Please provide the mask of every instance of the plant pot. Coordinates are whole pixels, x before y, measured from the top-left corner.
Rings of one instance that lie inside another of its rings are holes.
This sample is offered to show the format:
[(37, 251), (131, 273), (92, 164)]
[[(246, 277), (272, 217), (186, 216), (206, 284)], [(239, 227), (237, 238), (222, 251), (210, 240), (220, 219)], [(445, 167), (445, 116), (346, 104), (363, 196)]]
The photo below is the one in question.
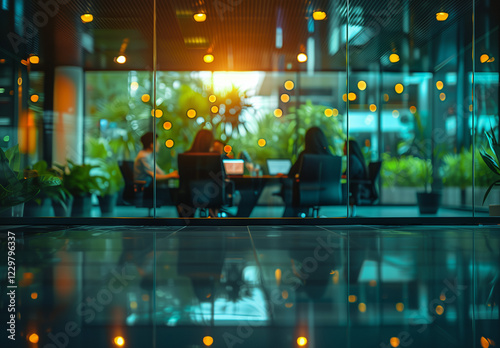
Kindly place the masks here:
[(0, 217), (23, 217), (24, 207), (24, 203), (21, 203), (21, 204), (14, 206), (13, 206), (6, 210), (0, 213)]
[(73, 197), (69, 196), (65, 201), (66, 207), (65, 207), (58, 201), (52, 201), (52, 205), (54, 210), (54, 215), (57, 217), (70, 217), (72, 212)]
[(489, 216), (500, 216), (500, 204), (490, 204), (489, 207)]
[(45, 217), (52, 216), (52, 209), (51, 200), (48, 198), (43, 198), (40, 204), (39, 204), (34, 200), (29, 201), (25, 203), (24, 210), (24, 217)]
[(417, 200), (419, 208), (420, 214), (436, 214), (439, 208), (441, 200), (441, 193), (435, 192), (417, 192)]
[(99, 205), (101, 209), (101, 213), (104, 214), (109, 214), (114, 212), (115, 207), (117, 203), (118, 195), (116, 192), (115, 194), (102, 196), (98, 196)]
[(92, 203), (91, 196), (92, 195), (88, 194), (87, 195), (79, 196), (73, 196), (73, 202), (72, 206), (71, 217), (90, 217), (91, 213)]

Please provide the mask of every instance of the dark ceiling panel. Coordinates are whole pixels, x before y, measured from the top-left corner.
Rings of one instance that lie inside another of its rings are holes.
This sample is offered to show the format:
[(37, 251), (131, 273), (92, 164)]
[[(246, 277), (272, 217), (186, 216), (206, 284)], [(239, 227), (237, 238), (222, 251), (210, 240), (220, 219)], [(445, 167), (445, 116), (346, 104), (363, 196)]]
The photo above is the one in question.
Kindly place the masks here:
[[(417, 56), (416, 51), (428, 53), (430, 43), (444, 32), (454, 35), (458, 26), (465, 26), (466, 33), (472, 30), (472, 0), (409, 1), (391, 0), (387, 1), (351, 0), (348, 7), (347, 1), (314, 0), (156, 0), (158, 69), (188, 71), (195, 70), (305, 70), (305, 64), (299, 65), (296, 60), (297, 53), (306, 48), (308, 40), (315, 40), (315, 70), (335, 71), (345, 69), (346, 46), (345, 39), (347, 29), (350, 37), (350, 63), (354, 69), (364, 69), (369, 64), (381, 64), (393, 50), (401, 55)], [(42, 29), (42, 43), (33, 39), (29, 50), (36, 51), (52, 45), (55, 50), (65, 50), (68, 45), (47, 42), (55, 38), (61, 42), (73, 42), (85, 46), (85, 69), (153, 69), (153, 36), (154, 0), (75, 0), (59, 7), (57, 15), (49, 19), (49, 25)], [(118, 54), (125, 38), (129, 41), (126, 51), (128, 62), (121, 67), (112, 61)], [(327, 20), (316, 22), (311, 20), (312, 12), (318, 9), (327, 11)], [(450, 13), (449, 19), (444, 22), (436, 22), (435, 13), (442, 10)], [(27, 11), (26, 18), (32, 18), (41, 8), (34, 1)], [(202, 12), (207, 14), (207, 21), (199, 24), (193, 20), (193, 13)], [(87, 12), (94, 14), (94, 22), (81, 24), (80, 15)], [(283, 34), (283, 44), (281, 48), (276, 47), (276, 29), (281, 27)], [(203, 63), (203, 56), (210, 51), (216, 59), (210, 64)], [(412, 67), (420, 67), (418, 60), (411, 60)], [(83, 43), (83, 36), (91, 39), (90, 43)], [(466, 46), (467, 42), (460, 42), (461, 46)]]

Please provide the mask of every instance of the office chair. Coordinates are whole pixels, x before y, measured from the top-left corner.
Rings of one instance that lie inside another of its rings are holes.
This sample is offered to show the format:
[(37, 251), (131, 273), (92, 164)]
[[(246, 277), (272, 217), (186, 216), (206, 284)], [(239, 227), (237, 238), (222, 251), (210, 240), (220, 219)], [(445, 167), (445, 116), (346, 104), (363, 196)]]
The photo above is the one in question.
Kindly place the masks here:
[(179, 186), (178, 197), (178, 203), (184, 217), (193, 217), (196, 209), (200, 209), (200, 215), (206, 218), (208, 209), (219, 210), (225, 205), (232, 205), (232, 194), (234, 191), (234, 184), (226, 179), (223, 163), (220, 154), (214, 153), (185, 153), (178, 155)]
[[(152, 178), (148, 180), (134, 180), (133, 168), (134, 166), (134, 161), (120, 161), (119, 166), (120, 170), (124, 179), (125, 185), (123, 190), (122, 199), (125, 205), (132, 205), (141, 208), (148, 208), (148, 216), (152, 216), (150, 211), (154, 208), (153, 201), (153, 182)], [(162, 205), (171, 201), (171, 197), (158, 197), (157, 194), (156, 207), (161, 207)], [(171, 195), (169, 191), (167, 195)]]
[(356, 216), (356, 205), (371, 205), (376, 202), (379, 196), (377, 188), (377, 181), (380, 173), (382, 161), (378, 161), (376, 162), (370, 162), (368, 168), (368, 178), (363, 180), (357, 179), (352, 179), (350, 182), (351, 189), (350, 198), (349, 202), (351, 210), (351, 216)]
[(340, 156), (323, 155), (307, 154), (302, 157), (299, 173), (294, 180), (293, 185), (293, 190), (292, 205), (297, 208), (312, 208), (313, 212), (312, 217), (318, 217), (320, 206), (336, 205), (341, 204), (342, 199), (341, 188), (341, 166), (342, 160)]

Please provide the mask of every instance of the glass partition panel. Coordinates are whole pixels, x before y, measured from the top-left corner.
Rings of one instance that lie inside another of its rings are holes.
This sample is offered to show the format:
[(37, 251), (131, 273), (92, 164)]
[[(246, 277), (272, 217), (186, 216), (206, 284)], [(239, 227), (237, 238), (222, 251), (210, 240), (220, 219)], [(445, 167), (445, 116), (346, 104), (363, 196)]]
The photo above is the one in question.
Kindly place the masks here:
[[(379, 217), (458, 216), (472, 216), (472, 205), (467, 202), (467, 193), (472, 190), (472, 165), (470, 127), (468, 123), (471, 113), (468, 106), (472, 104), (472, 2), (448, 2), (444, 4), (433, 4), (410, 1), (392, 2), (383, 10), (372, 8), (361, 1), (353, 1), (351, 5), (350, 24), (351, 33), (349, 51), (350, 73), (349, 79), (350, 137), (357, 142), (361, 151), (353, 150), (350, 156), (352, 187), (359, 188), (358, 197), (354, 197), (354, 202), (359, 201), (358, 215)], [(368, 175), (371, 180), (368, 185), (369, 189), (374, 185), (377, 194), (355, 183), (359, 178)], [(380, 175), (376, 176), (377, 162), (381, 163)]]
[[(1, 201), (4, 214), (11, 214), (12, 206), (24, 204), (24, 217), (49, 217), (53, 216), (82, 217), (117, 216), (142, 216), (135, 206), (142, 206), (134, 195), (134, 157), (140, 148), (139, 140), (145, 130), (151, 130), (151, 108), (145, 99), (152, 88), (152, 35), (153, 1), (147, 1), (140, 4), (128, 3), (124, 7), (115, 2), (88, 1), (5, 1), (1, 11), (6, 33), (2, 38), (0, 68), (2, 72), (1, 93), (1, 146), (11, 160), (9, 164), (2, 162), (2, 173), (9, 173), (12, 180), (8, 179), (13, 198)], [(124, 190), (131, 194), (126, 200), (121, 198)], [(147, 217), (147, 208), (142, 215)]]
[[(476, 22), (474, 63), (475, 67), (474, 80), (474, 113), (470, 118), (469, 125), (475, 129), (474, 174), (474, 196), (470, 192), (469, 205), (474, 198), (475, 216), (488, 216), (488, 210), (491, 216), (499, 216), (498, 209), (495, 213), (495, 207), (500, 201), (500, 192), (497, 182), (500, 178), (500, 170), (496, 169), (500, 162), (500, 152), (494, 149), (499, 140), (499, 91), (498, 44), (499, 40), (498, 29), (498, 21), (495, 15), (498, 11), (498, 5), (485, 1), (477, 1), (475, 9)], [(496, 182), (490, 191), (487, 190)], [(490, 145), (488, 138), (492, 140)]]

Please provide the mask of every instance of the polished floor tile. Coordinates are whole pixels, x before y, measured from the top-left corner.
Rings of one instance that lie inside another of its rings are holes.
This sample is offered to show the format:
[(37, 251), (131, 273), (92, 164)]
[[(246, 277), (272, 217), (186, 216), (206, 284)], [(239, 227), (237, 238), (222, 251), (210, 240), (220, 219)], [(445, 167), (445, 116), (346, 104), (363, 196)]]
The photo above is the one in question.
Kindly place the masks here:
[[(221, 227), (81, 226), (3, 226), (2, 231), (2, 300), (0, 310), (8, 322), (10, 298), (7, 291), (15, 290), (15, 342), (8, 338), (9, 331), (2, 333), (1, 346), (26, 347), (112, 347), (124, 342), (123, 347), (203, 347), (207, 336), (213, 339), (212, 347), (299, 347), (300, 337), (307, 339), (306, 347), (399, 347), (455, 347), (492, 346), (499, 341), (499, 318), (500, 226), (261, 226)], [(8, 238), (15, 235), (15, 289), (8, 279)]]

